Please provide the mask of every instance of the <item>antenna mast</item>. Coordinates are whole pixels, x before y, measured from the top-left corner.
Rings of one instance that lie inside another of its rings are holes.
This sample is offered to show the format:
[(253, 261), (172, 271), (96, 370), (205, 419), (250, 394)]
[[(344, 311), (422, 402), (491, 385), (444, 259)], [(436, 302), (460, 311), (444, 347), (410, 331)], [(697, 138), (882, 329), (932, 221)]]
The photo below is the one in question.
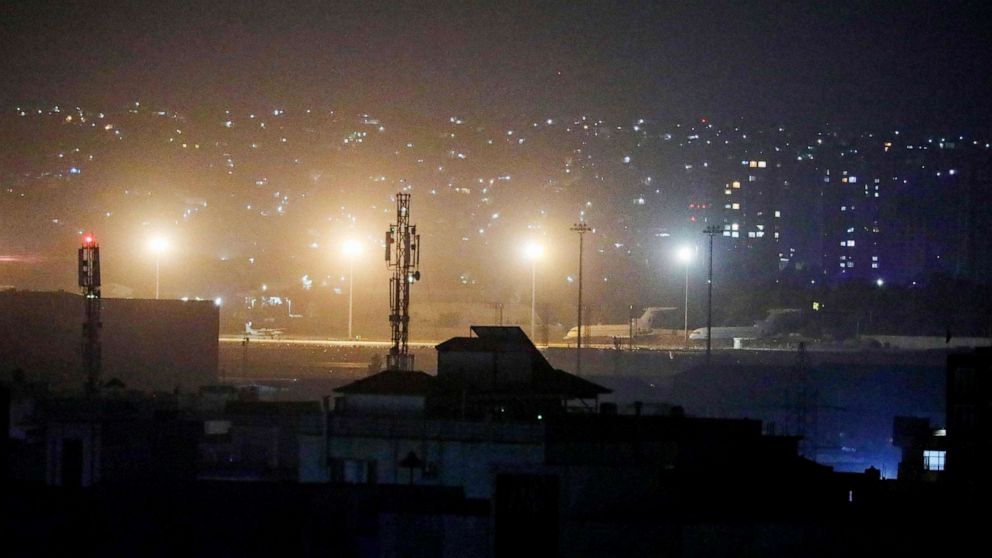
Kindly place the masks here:
[(100, 286), (101, 286), (100, 270), (99, 247), (93, 235), (87, 233), (82, 240), (82, 244), (78, 251), (78, 283), (84, 298), (86, 319), (82, 327), (82, 349), (86, 378), (85, 390), (88, 395), (94, 395), (98, 392), (101, 361), (100, 329), (102, 325), (100, 320), (101, 304)]
[(416, 230), (416, 225), (410, 225), (410, 194), (397, 193), (396, 197), (397, 209), (396, 223), (391, 225), (386, 234), (385, 257), (387, 267), (393, 271), (390, 280), (390, 321), (392, 336), (392, 346), (387, 356), (387, 370), (413, 370), (414, 355), (408, 353), (409, 323), (409, 303), (410, 285), (420, 279), (419, 265), (420, 245), (420, 237)]

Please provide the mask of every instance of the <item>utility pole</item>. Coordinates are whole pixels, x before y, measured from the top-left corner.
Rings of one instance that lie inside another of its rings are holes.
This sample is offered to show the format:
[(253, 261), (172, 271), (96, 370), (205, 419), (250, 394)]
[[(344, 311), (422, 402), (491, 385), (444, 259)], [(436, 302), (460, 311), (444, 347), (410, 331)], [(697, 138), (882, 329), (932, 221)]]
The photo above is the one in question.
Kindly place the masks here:
[(241, 377), (244, 378), (248, 376), (246, 371), (248, 354), (248, 348), (250, 340), (249, 334), (246, 333), (241, 343), (242, 348), (241, 371)]
[(800, 454), (810, 457), (810, 453), (815, 460), (815, 452), (814, 445), (807, 437), (807, 428), (809, 421), (810, 394), (808, 372), (808, 363), (805, 342), (799, 342), (795, 367), (796, 383), (796, 403), (794, 411), (795, 434), (800, 440)]
[(708, 286), (707, 330), (706, 353), (706, 363), (708, 367), (711, 363), (711, 352), (712, 312), (713, 269), (713, 240), (715, 235), (722, 234), (724, 230), (722, 226), (711, 225), (705, 228), (703, 232), (709, 236), (709, 255), (708, 278), (707, 282)]
[(348, 317), (348, 336), (349, 340), (354, 340), (353, 333), (353, 302), (354, 270), (354, 257), (349, 257), (349, 282)]
[(633, 314), (634, 310), (634, 305), (630, 304), (629, 307), (628, 317), (629, 335), (628, 342), (629, 350), (633, 350), (634, 334), (634, 319), (635, 319)]
[(686, 261), (685, 268), (685, 285), (684, 308), (684, 348), (688, 349), (689, 345), (688, 341), (688, 302), (689, 280), (689, 265)]
[(536, 257), (532, 261), (532, 282), (531, 305), (531, 325), (529, 334), (536, 346), (537, 338), (535, 329), (536, 319)]
[(583, 276), (583, 248), (584, 234), (593, 230), (584, 222), (580, 222), (573, 225), (570, 230), (579, 234), (579, 262), (578, 285), (577, 336), (576, 367), (576, 375), (581, 374), (581, 358), (582, 336), (582, 298)]
[(503, 326), (503, 305), (500, 301), (491, 303), (494, 313), (494, 317), (493, 315), (495, 325)]

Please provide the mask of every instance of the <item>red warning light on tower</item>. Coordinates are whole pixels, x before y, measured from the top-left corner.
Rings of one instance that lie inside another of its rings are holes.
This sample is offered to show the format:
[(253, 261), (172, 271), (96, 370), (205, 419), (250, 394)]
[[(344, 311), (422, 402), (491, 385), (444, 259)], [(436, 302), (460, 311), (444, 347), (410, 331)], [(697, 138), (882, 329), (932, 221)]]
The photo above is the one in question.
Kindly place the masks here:
[(96, 241), (95, 237), (91, 234), (88, 233), (83, 235), (82, 242), (83, 246), (87, 246), (87, 247), (96, 245)]

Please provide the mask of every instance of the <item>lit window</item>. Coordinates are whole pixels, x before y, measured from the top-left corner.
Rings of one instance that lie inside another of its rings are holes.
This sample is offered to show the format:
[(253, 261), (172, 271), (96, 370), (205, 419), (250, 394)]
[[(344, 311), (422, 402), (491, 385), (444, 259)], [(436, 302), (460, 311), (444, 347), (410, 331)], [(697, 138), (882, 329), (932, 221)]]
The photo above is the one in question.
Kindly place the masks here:
[(766, 168), (767, 164), (766, 161), (758, 161), (758, 168)]
[(944, 471), (946, 451), (942, 450), (924, 450), (923, 454), (924, 464), (924, 469), (928, 471)]
[(741, 182), (739, 181), (733, 181), (732, 183), (732, 187), (735, 189), (739, 189), (741, 186)]
[(741, 209), (740, 208), (740, 204), (738, 203), (733, 203), (732, 205), (732, 209), (737, 210)]
[(774, 215), (776, 218), (780, 218), (781, 217), (781, 213), (780, 211), (776, 211), (775, 210)]

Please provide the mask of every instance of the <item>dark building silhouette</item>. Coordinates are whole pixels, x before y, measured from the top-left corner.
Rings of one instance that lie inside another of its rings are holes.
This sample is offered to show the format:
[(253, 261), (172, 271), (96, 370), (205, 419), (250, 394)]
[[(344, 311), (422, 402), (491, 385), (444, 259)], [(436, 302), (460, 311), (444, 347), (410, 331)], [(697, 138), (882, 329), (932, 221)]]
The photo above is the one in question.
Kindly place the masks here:
[(898, 480), (903, 481), (936, 481), (942, 478), (946, 463), (946, 429), (932, 429), (929, 418), (913, 417), (895, 417), (893, 421), (893, 431), (892, 435), (893, 445), (901, 449), (901, 458), (898, 468)]
[(437, 387), (432, 395), (430, 409), (434, 413), (452, 416), (530, 421), (563, 413), (571, 400), (594, 411), (599, 395), (610, 393), (608, 389), (553, 367), (519, 327), (474, 326), (470, 329), (477, 337), (456, 337), (437, 345), (438, 359)]
[(210, 413), (204, 424), (199, 446), (199, 463), (198, 478), (208, 480), (247, 480), (297, 481), (298, 475), (301, 434), (319, 433), (323, 426), (323, 409), (318, 401), (229, 401), (221, 413)]
[(5, 485), (8, 477), (8, 467), (10, 439), (9, 433), (10, 429), (11, 393), (9, 388), (4, 384), (0, 382), (0, 476), (0, 486)]
[[(624, 555), (664, 550), (678, 553), (680, 532), (701, 536), (708, 531), (725, 535), (736, 517), (776, 526), (782, 513), (799, 514), (807, 519), (841, 513), (847, 505), (869, 499), (879, 476), (839, 475), (798, 455), (796, 437), (765, 436), (760, 420), (691, 418), (672, 406), (664, 417), (641, 414), (621, 415), (616, 404), (582, 406), (575, 400), (594, 399), (606, 389), (550, 366), (517, 327), (474, 327), (477, 337), (453, 339), (439, 345), (437, 377), (417, 372), (386, 371), (339, 388), (334, 411), (329, 413), (323, 447), (314, 440), (300, 444), (313, 450), (310, 467), (301, 467), (301, 482), (460, 487), (468, 497), (492, 501), (493, 556), (509, 556), (524, 553), (583, 555), (612, 552)], [(734, 545), (709, 540), (691, 543), (701, 549), (731, 549)], [(645, 530), (632, 539), (629, 532), (632, 519)], [(756, 544), (779, 544), (771, 539)]]
[(989, 472), (992, 468), (992, 348), (978, 348), (974, 352), (947, 355), (947, 443), (946, 466), (947, 475), (952, 482), (969, 486), (980, 486), (985, 488), (989, 487)]
[[(171, 391), (177, 388), (194, 392), (199, 386), (214, 383), (217, 375), (219, 319), (218, 307), (209, 301), (122, 299), (104, 298), (101, 302), (102, 383), (116, 379), (130, 389)], [(0, 291), (0, 360), (7, 369), (22, 368), (31, 380), (40, 380), (60, 389), (81, 389), (85, 378), (80, 341), (80, 331), (85, 317), (83, 296), (64, 292), (11, 291)]]
[[(477, 337), (457, 338), (439, 345), (438, 375), (389, 369), (338, 388), (333, 410), (317, 402), (267, 402), (250, 390), (208, 385), (195, 394), (139, 395), (117, 388), (86, 399), (57, 398), (16, 385), (17, 429), (25, 434), (11, 452), (12, 460), (36, 464), (37, 475), (20, 475), (4, 500), (13, 530), (8, 547), (30, 555), (74, 552), (88, 554), (428, 556), (858, 555), (863, 553), (937, 551), (948, 537), (965, 541), (974, 524), (958, 522), (956, 502), (939, 483), (898, 484), (882, 479), (878, 469), (841, 474), (798, 455), (798, 437), (769, 435), (759, 419), (694, 417), (677, 406), (596, 404), (606, 388), (552, 367), (517, 328), (472, 328)], [(913, 441), (926, 435), (930, 424), (908, 418), (895, 428), (901, 445), (928, 448)], [(952, 510), (938, 518), (919, 513), (919, 507)]]
[(109, 397), (103, 398), (69, 399), (54, 398), (40, 401), (39, 422), (44, 425), (43, 436), (45, 462), (44, 481), (47, 485), (78, 488), (99, 485), (168, 485), (193, 481), (196, 473), (197, 444), (202, 430), (202, 423), (194, 418), (179, 415), (174, 404), (144, 398)]

